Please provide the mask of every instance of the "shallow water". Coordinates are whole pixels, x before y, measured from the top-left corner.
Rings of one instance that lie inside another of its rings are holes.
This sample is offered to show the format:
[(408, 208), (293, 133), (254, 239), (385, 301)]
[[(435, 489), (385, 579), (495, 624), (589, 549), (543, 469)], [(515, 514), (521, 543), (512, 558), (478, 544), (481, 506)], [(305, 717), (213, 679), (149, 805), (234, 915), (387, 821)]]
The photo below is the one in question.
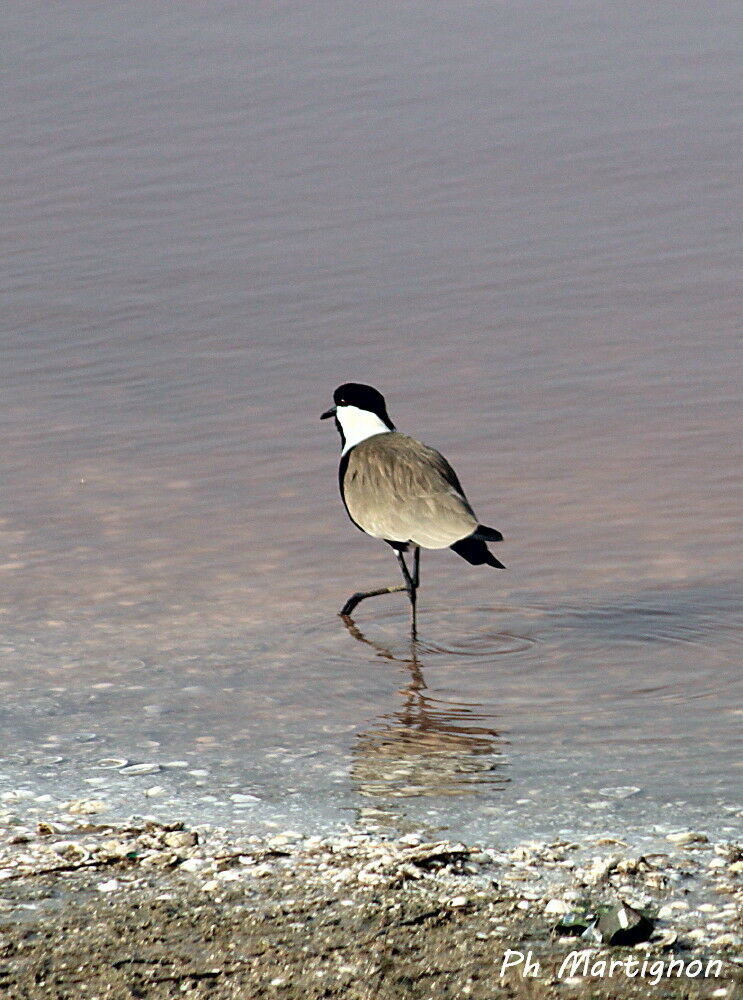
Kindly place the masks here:
[[(741, 703), (741, 345), (738, 270), (740, 130), (733, 4), (691, 4), (670, 13), (638, 5), (612, 10), (586, 3), (497, 8), (484, 4), (247, 7), (121, 3), (59, 8), (27, 4), (7, 15), (3, 138), (3, 393), (0, 632), (3, 748), (0, 782), (6, 808), (47, 810), (63, 799), (93, 795), (126, 812), (191, 811), (205, 819), (327, 827), (339, 821), (444, 826), (458, 835), (512, 837), (553, 830), (739, 823)], [(470, 567), (449, 552), (422, 555), (421, 645), (410, 651), (404, 595), (362, 604), (353, 635), (334, 612), (357, 587), (397, 581), (389, 551), (352, 529), (336, 494), (337, 436), (319, 417), (337, 384), (350, 378), (378, 384), (399, 427), (441, 449), (454, 464), (481, 519), (502, 529), (504, 573)], [(134, 776), (96, 763), (111, 757), (162, 767)]]

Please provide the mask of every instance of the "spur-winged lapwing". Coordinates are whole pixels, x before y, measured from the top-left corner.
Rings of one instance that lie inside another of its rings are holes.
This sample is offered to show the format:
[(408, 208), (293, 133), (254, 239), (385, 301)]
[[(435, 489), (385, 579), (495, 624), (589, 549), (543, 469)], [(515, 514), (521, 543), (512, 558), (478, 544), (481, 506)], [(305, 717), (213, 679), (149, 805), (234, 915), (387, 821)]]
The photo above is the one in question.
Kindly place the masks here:
[[(505, 568), (489, 551), (486, 542), (502, 541), (502, 534), (495, 529), (479, 524), (454, 471), (441, 454), (412, 438), (397, 432), (387, 412), (384, 397), (372, 386), (349, 382), (335, 389), (333, 405), (320, 419), (334, 418), (342, 443), (339, 473), (340, 492), (350, 519), (360, 530), (387, 543), (395, 551), (405, 584), (356, 593), (344, 604), (340, 614), (347, 617), (361, 601), (369, 597), (406, 590), (411, 603), (412, 635), (416, 635), (416, 602), (419, 579), (420, 548), (435, 549), (450, 548), (471, 564)], [(413, 573), (409, 571), (403, 555), (413, 546)]]

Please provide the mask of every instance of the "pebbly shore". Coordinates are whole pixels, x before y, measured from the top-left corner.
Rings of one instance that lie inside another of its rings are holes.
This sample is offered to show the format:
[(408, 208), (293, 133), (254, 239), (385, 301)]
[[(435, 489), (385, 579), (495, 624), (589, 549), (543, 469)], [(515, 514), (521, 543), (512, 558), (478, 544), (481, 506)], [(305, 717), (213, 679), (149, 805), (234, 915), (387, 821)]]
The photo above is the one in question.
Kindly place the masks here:
[(220, 828), (134, 819), (127, 823), (105, 823), (94, 800), (78, 800), (59, 815), (28, 825), (6, 812), (0, 840), (0, 995), (11, 1000), (196, 997), (225, 998), (359, 997), (733, 997), (743, 982), (741, 918), (743, 910), (743, 850), (737, 842), (712, 840), (701, 830), (682, 830), (668, 835), (663, 850), (645, 854), (610, 833), (582, 841), (526, 842), (504, 851), (410, 834), (396, 838), (354, 828), (321, 837), (285, 829), (270, 836), (240, 835)]

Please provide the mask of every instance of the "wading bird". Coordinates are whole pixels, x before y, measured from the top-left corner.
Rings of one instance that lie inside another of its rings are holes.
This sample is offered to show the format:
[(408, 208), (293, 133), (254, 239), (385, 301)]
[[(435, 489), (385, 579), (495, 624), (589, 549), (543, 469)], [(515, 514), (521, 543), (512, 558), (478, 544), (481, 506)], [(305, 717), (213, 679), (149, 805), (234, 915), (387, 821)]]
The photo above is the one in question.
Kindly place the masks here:
[[(480, 524), (467, 499), (455, 472), (440, 453), (416, 440), (398, 432), (388, 415), (384, 397), (372, 386), (348, 382), (335, 389), (333, 405), (320, 419), (334, 418), (342, 443), (339, 477), (340, 492), (350, 520), (366, 534), (386, 542), (395, 552), (404, 580), (403, 584), (352, 594), (339, 613), (348, 617), (360, 602), (369, 597), (406, 590), (411, 604), (411, 631), (414, 639), (417, 632), (416, 605), (419, 582), (420, 548), (433, 549), (450, 548), (471, 564), (505, 568), (490, 552), (486, 543), (503, 540), (500, 531)], [(402, 555), (412, 547), (412, 573)]]

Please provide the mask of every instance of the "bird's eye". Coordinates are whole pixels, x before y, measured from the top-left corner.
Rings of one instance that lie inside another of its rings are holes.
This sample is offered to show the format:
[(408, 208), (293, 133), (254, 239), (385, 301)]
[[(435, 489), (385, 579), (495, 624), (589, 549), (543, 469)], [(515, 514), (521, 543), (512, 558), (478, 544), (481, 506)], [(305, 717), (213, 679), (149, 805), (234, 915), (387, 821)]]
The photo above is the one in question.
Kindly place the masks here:
[(339, 401), (340, 402), (336, 405), (342, 405), (340, 406), (347, 405), (346, 401), (343, 399)]

